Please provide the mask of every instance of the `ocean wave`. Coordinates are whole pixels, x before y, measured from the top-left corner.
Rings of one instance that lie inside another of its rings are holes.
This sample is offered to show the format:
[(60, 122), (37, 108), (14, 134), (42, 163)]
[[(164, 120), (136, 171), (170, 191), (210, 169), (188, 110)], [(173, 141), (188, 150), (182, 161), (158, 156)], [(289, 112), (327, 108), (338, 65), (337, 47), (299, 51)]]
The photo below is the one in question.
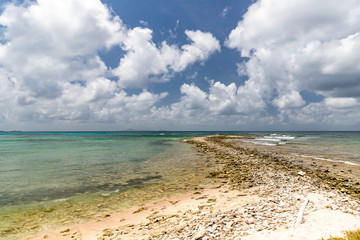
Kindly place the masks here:
[(360, 166), (360, 164), (352, 162), (340, 160), (336, 160), (325, 158), (318, 157), (309, 155), (295, 154), (292, 155), (296, 156), (310, 158), (318, 160), (326, 161), (331, 162), (338, 163), (342, 163), (355, 166)]
[(117, 189), (115, 190), (110, 192), (104, 193), (101, 194), (101, 196), (107, 197), (114, 193), (118, 193), (119, 191), (119, 189)]
[(54, 202), (62, 202), (67, 201), (70, 199), (68, 198), (62, 198), (54, 200)]
[(295, 140), (295, 138), (294, 136), (286, 135), (279, 135), (275, 133), (273, 134), (268, 135), (264, 136), (261, 136), (254, 139), (244, 140), (244, 142), (247, 142), (260, 145), (272, 146), (283, 145), (290, 141)]

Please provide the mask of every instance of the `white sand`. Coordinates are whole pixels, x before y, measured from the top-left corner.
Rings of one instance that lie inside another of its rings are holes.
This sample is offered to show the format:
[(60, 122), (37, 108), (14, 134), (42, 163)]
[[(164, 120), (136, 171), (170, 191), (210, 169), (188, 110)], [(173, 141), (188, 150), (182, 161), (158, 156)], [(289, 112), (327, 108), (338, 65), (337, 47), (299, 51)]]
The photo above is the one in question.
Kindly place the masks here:
[[(107, 228), (116, 228), (127, 232), (126, 235), (122, 235), (118, 238), (113, 234), (113, 238), (104, 236), (105, 239), (147, 239), (148, 236), (156, 235), (164, 231), (178, 227), (179, 223), (183, 224), (192, 220), (197, 220), (201, 225), (202, 218), (198, 216), (209, 214), (209, 212), (219, 213), (229, 211), (236, 208), (240, 209), (245, 206), (258, 203), (267, 197), (255, 195), (256, 190), (242, 192), (235, 190), (230, 191), (225, 187), (211, 189), (205, 189), (201, 195), (188, 194), (171, 198), (166, 200), (145, 206), (146, 209), (138, 213), (132, 213), (139, 208), (134, 208), (112, 214), (111, 216), (87, 223), (74, 225), (69, 227), (70, 232), (60, 233), (65, 227), (40, 234), (36, 237), (28, 238), (37, 240), (44, 239), (54, 240), (57, 239), (76, 239), (93, 240), (97, 239), (103, 235), (103, 230)], [(330, 193), (325, 196), (318, 193), (309, 193), (309, 205), (314, 206), (310, 209), (305, 209), (305, 215), (303, 219), (303, 223), (296, 229), (292, 228), (284, 228), (280, 223), (277, 230), (265, 230), (240, 238), (251, 240), (257, 239), (290, 240), (290, 239), (299, 240), (321, 239), (321, 237), (337, 236), (341, 235), (342, 231), (360, 228), (360, 214), (351, 214), (338, 210), (331, 209), (335, 198)], [(155, 215), (154, 212), (159, 216), (169, 217), (169, 221), (164, 221), (164, 223), (144, 234), (140, 227), (149, 223), (149, 216)], [(186, 222), (181, 219), (172, 219), (169, 216), (176, 214), (181, 215), (188, 211), (193, 212), (187, 216)], [(199, 207), (208, 205), (211, 205), (211, 209), (206, 207), (199, 211)], [(216, 199), (216, 201), (209, 204), (208, 199)], [(234, 239), (234, 236), (223, 239)], [(174, 239), (169, 237), (163, 239)], [(194, 239), (189, 235), (189, 239)], [(295, 215), (293, 219), (297, 219)], [(256, 226), (256, 222), (252, 225)]]

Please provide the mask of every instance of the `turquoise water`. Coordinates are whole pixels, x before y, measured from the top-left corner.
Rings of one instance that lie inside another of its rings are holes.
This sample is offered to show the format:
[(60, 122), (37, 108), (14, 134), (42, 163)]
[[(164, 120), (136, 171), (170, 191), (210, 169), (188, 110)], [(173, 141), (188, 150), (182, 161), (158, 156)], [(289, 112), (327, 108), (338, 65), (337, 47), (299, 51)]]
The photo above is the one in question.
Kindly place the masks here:
[(37, 135), (2, 135), (0, 139), (1, 169), (0, 180), (1, 184), (0, 197), (0, 205), (7, 205), (40, 201), (44, 199), (65, 198), (72, 195), (101, 190), (108, 190), (117, 186), (110, 186), (109, 182), (115, 178), (126, 179), (126, 173), (136, 170), (138, 163), (152, 157), (166, 149), (166, 144), (161, 138), (153, 139), (141, 136), (134, 137), (112, 134), (39, 134)]
[(283, 132), (279, 133), (265, 132), (0, 132), (0, 206), (8, 206), (46, 200), (66, 198), (74, 195), (102, 191), (112, 190), (131, 185), (134, 181), (130, 181), (136, 175), (140, 178), (149, 179), (162, 177), (153, 173), (149, 173), (139, 167), (141, 163), (162, 153), (171, 146), (170, 142), (176, 140), (183, 139), (194, 136), (214, 134), (235, 134), (256, 136), (260, 143), (277, 144), (279, 139), (283, 143), (299, 144), (306, 150), (331, 155), (336, 158), (343, 157), (351, 161), (360, 161), (360, 132)]
[(255, 137), (254, 143), (284, 147), (299, 154), (321, 157), (336, 160), (360, 163), (360, 132), (0, 132), (0, 239), (19, 239), (19, 232), (25, 235), (61, 224), (69, 224), (93, 217), (105, 212), (110, 212), (145, 201), (166, 196), (166, 193), (174, 193), (191, 189), (201, 182), (206, 183), (207, 168), (205, 167), (205, 157), (199, 157), (190, 145), (181, 143), (182, 139), (197, 136), (220, 134), (249, 135)]
[[(137, 133), (90, 132), (88, 133), (0, 133), (0, 206), (21, 204), (48, 199), (57, 199), (90, 192), (109, 190), (131, 184), (127, 182), (129, 175), (134, 175), (139, 168), (138, 164), (165, 151), (169, 146), (167, 141), (189, 137), (185, 134)], [(141, 172), (143, 176), (149, 178), (158, 176)]]
[[(55, 225), (59, 222), (66, 223), (72, 223), (67, 220), (74, 211), (78, 213), (70, 219), (83, 219), (90, 218), (98, 213), (120, 209), (121, 206), (134, 205), (143, 200), (164, 196), (164, 191), (174, 192), (183, 190), (196, 182), (195, 178), (200, 176), (193, 176), (192, 169), (197, 169), (200, 162), (193, 160), (195, 154), (191, 146), (187, 144), (179, 143), (183, 139), (191, 137), (211, 134), (207, 132), (0, 132), (0, 238), (14, 232), (18, 233), (27, 228), (41, 230), (44, 223)], [(189, 182), (189, 186), (185, 186), (185, 181)]]

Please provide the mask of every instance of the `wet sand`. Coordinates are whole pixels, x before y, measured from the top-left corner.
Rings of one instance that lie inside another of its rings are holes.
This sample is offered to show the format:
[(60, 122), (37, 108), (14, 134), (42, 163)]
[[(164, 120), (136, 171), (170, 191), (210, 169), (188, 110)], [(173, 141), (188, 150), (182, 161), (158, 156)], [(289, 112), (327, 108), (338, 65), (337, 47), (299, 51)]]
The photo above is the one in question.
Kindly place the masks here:
[[(209, 165), (216, 166), (208, 176), (215, 180), (213, 185), (206, 188), (196, 187), (187, 193), (138, 206), (115, 213), (110, 213), (86, 223), (69, 226), (61, 226), (57, 229), (49, 230), (35, 236), (30, 236), (25, 239), (318, 239), (341, 234), (341, 231), (360, 228), (360, 194), (358, 180), (359, 167), (341, 163), (334, 163), (315, 159), (305, 158), (283, 149), (259, 146), (241, 142), (241, 137), (203, 137), (186, 140), (191, 144), (202, 154), (206, 154), (209, 158)], [(302, 223), (294, 227), (300, 209), (307, 199)]]

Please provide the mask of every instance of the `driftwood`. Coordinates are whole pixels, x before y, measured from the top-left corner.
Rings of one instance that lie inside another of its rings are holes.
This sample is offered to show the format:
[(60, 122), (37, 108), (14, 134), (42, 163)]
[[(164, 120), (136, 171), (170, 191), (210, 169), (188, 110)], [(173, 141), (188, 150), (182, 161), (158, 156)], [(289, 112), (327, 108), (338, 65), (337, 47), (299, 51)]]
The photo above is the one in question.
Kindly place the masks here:
[(307, 198), (306, 198), (302, 206), (299, 211), (298, 216), (295, 223), (294, 228), (296, 228), (301, 224), (303, 216), (306, 206), (308, 203), (309, 199)]

